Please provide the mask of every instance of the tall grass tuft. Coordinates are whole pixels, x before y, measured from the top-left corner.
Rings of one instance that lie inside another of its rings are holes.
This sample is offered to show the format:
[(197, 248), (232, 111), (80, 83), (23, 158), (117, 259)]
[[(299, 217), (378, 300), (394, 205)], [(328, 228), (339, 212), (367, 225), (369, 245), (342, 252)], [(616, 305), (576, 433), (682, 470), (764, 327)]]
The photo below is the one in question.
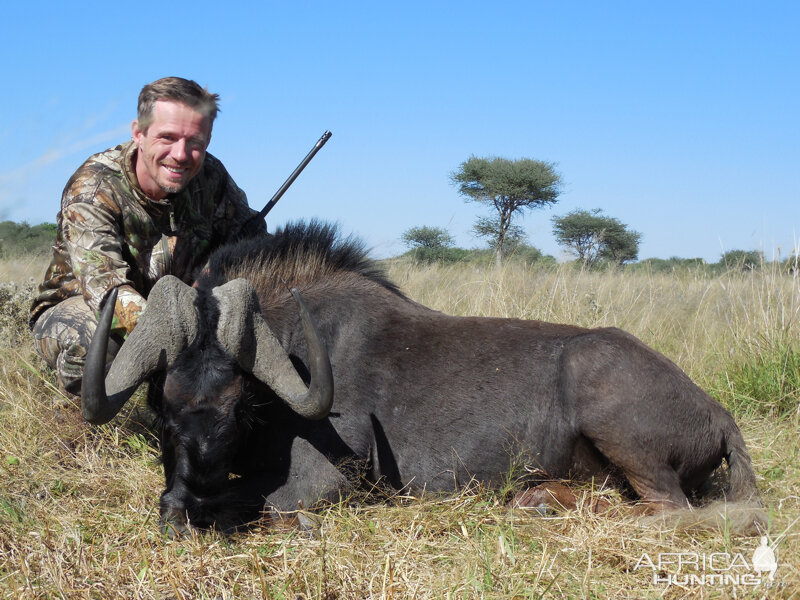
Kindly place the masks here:
[(784, 417), (798, 411), (800, 404), (800, 349), (787, 340), (762, 342), (765, 347), (759, 353), (733, 363), (728, 368), (721, 383), (722, 396), (727, 404), (736, 414), (746, 414), (752, 412), (779, 417)]

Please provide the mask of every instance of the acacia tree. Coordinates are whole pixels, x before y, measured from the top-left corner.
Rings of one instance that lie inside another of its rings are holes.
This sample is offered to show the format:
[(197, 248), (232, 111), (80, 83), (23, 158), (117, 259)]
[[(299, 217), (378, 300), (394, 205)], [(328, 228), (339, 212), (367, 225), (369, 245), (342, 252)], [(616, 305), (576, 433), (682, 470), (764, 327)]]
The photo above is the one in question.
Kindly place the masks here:
[(513, 225), (513, 218), (525, 210), (540, 207), (557, 202), (561, 184), (560, 175), (555, 171), (554, 164), (531, 159), (511, 160), (497, 157), (491, 158), (480, 158), (473, 156), (460, 165), (459, 169), (451, 175), (451, 180), (465, 200), (483, 203), (493, 208), (495, 213), (491, 218), (480, 217), (473, 230), (477, 235), (488, 238), (498, 264), (502, 262), (506, 240)]
[(401, 237), (404, 244), (411, 248), (412, 254), (415, 260), (422, 262), (450, 261), (457, 260), (458, 251), (453, 248), (455, 241), (448, 231), (439, 227), (420, 226), (407, 229)]
[(438, 227), (422, 226), (417, 226), (406, 230), (402, 235), (402, 240), (404, 244), (415, 249), (419, 247), (437, 249), (451, 247), (455, 243), (453, 237), (444, 229)]
[(612, 262), (618, 265), (621, 265), (629, 261), (635, 261), (638, 257), (639, 245), (642, 235), (641, 233), (627, 229), (624, 224), (619, 223), (619, 227), (611, 227), (606, 231), (604, 243), (601, 252), (601, 258)]
[(555, 215), (552, 219), (554, 236), (559, 244), (570, 249), (584, 265), (590, 267), (602, 260), (608, 260), (619, 265), (637, 258), (641, 233), (627, 229), (627, 225), (617, 219), (603, 215), (600, 209), (589, 211), (577, 209), (561, 217)]

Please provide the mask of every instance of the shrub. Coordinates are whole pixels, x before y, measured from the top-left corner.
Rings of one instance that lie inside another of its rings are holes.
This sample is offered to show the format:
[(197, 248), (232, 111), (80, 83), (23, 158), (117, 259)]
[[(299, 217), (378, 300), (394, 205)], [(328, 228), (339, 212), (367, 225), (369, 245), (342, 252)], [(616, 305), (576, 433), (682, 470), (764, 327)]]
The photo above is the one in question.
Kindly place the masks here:
[(734, 413), (743, 414), (752, 413), (780, 417), (788, 415), (797, 410), (800, 405), (800, 349), (786, 343), (778, 342), (769, 348), (731, 365), (724, 374), (722, 400)]
[(748, 271), (758, 269), (763, 265), (765, 261), (763, 253), (759, 251), (731, 250), (723, 254), (721, 258), (720, 263), (731, 269)]
[(447, 263), (451, 263), (465, 260), (469, 253), (469, 251), (460, 248), (446, 247), (429, 247), (419, 246), (406, 252), (403, 256), (407, 257), (416, 262), (429, 264), (438, 262)]
[(10, 221), (2, 221), (0, 225), (0, 255), (4, 258), (28, 255), (41, 255), (49, 253), (57, 235), (57, 226), (51, 223), (47, 223), (31, 226), (26, 223), (17, 223)]

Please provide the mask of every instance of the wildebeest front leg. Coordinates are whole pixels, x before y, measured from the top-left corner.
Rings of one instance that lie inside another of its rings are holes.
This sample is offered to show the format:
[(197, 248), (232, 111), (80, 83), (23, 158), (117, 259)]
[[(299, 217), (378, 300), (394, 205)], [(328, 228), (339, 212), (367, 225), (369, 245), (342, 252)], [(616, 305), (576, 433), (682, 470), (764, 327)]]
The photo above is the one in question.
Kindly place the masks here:
[(304, 439), (297, 437), (292, 442), (288, 467), (284, 480), (277, 488), (266, 496), (266, 507), (282, 512), (296, 511), (299, 504), (309, 509), (320, 501), (337, 501), (341, 494), (346, 494), (351, 487), (350, 482), (329, 460), (310, 443)]

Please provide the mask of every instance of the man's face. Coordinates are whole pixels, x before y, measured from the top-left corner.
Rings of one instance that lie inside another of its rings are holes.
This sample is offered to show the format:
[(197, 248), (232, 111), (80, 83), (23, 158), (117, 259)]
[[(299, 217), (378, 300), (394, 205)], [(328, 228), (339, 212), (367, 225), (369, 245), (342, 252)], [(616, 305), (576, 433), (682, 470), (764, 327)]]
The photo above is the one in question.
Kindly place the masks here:
[(164, 198), (167, 194), (181, 191), (199, 171), (202, 166), (211, 136), (211, 123), (208, 117), (185, 104), (173, 101), (156, 101), (154, 108), (153, 119), (146, 131), (141, 130), (137, 120), (132, 123), (133, 139), (139, 149), (136, 159), (135, 171), (140, 187), (149, 197), (159, 200)]

